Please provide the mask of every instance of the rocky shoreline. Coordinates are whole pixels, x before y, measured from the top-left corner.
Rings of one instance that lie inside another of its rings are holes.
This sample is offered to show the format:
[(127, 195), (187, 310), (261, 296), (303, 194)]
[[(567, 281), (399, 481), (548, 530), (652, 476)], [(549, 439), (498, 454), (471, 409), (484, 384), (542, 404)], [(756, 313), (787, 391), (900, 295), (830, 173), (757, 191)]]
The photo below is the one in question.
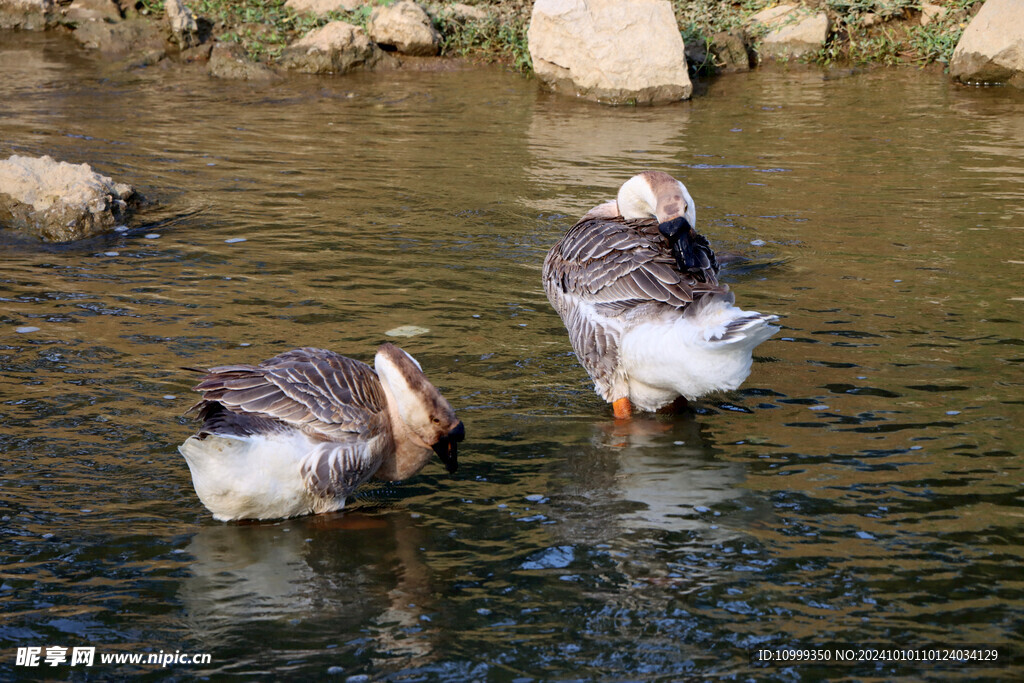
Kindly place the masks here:
[[(522, 71), (533, 73), (550, 86), (612, 103), (660, 102), (687, 98), (693, 90), (676, 73), (665, 94), (656, 96), (616, 94), (621, 88), (600, 85), (561, 87), (575, 67), (567, 61), (601, 61), (586, 56), (603, 41), (615, 40), (616, 48), (602, 48), (631, 71), (644, 71), (649, 61), (665, 61), (667, 71), (686, 71), (689, 78), (746, 70), (768, 64), (947, 65), (959, 80), (1021, 83), (1024, 56), (1024, 8), (1018, 0), (605, 0), (470, 0), (466, 2), (393, 0), (0, 0), (0, 30), (62, 30), (86, 47), (132, 69), (166, 60), (205, 64), (213, 77), (258, 80), (287, 76), (288, 71), (341, 74), (354, 69), (371, 70), (420, 66), (415, 57), (461, 57), (502, 61)], [(1000, 64), (956, 70), (954, 48), (977, 14), (993, 15), (987, 26), (989, 49), (987, 56)], [(666, 33), (652, 45), (650, 36)], [(681, 43), (684, 57), (674, 54)]]
[[(118, 68), (135, 69), (163, 63), (198, 69), (213, 78), (270, 81), (287, 78), (289, 73), (342, 74), (355, 70), (441, 68), (455, 57), (501, 61), (534, 75), (551, 90), (608, 104), (663, 104), (690, 98), (694, 80), (771, 65), (893, 63), (891, 59), (867, 59), (866, 43), (876, 45), (876, 55), (902, 54), (900, 38), (934, 37), (933, 52), (906, 53), (903, 64), (947, 63), (949, 76), (964, 83), (996, 83), (1024, 89), (1024, 2), (1017, 0), (807, 0), (800, 2), (697, 0), (551, 0), (429, 4), (398, 0), (387, 5), (345, 0), (133, 0), (0, 0), (0, 40), (9, 30), (63, 32)], [(44, 241), (62, 242), (85, 238), (121, 226), (139, 199), (130, 188), (81, 168), (44, 157), (38, 160), (14, 157), (0, 163), (0, 227), (12, 227)]]

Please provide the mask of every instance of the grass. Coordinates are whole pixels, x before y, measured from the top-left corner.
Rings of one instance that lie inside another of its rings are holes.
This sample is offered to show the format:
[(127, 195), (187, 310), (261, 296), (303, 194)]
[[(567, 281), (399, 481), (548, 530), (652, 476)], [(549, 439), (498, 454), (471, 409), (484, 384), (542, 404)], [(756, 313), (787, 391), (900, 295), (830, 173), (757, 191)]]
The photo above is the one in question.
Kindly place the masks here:
[[(964, 27), (969, 11), (984, 0), (930, 0), (948, 9), (946, 16), (923, 27), (917, 24), (917, 12), (922, 0), (808, 0), (829, 14), (832, 26), (827, 44), (809, 60), (826, 66), (837, 63), (868, 64), (925, 64), (948, 61)], [(365, 28), (374, 5), (365, 5), (352, 12), (336, 12), (324, 17), (297, 14), (284, 7), (284, 0), (185, 0), (196, 15), (212, 22), (217, 39), (239, 43), (253, 60), (274, 62), (289, 43), (329, 21), (342, 20)], [(526, 73), (532, 69), (526, 37), (533, 0), (462, 0), (487, 11), (487, 17), (481, 21), (458, 22), (445, 0), (432, 20), (442, 35), (441, 55), (500, 61)], [(745, 27), (752, 14), (778, 2), (774, 0), (670, 0), (685, 43), (709, 46), (715, 33)], [(163, 13), (163, 0), (140, 0), (145, 13), (158, 16)], [(888, 20), (865, 27), (865, 15), (870, 12)], [(394, 0), (373, 0), (377, 4), (389, 4)]]

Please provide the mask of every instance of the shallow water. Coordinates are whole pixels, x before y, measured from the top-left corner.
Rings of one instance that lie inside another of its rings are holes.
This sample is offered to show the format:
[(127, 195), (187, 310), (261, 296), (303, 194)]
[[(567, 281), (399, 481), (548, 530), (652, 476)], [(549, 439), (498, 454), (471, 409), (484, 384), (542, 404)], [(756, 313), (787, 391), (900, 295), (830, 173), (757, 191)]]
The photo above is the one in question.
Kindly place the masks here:
[[(135, 187), (157, 202), (123, 233), (69, 246), (38, 246), (7, 234), (0, 237), (0, 393), (4, 474), (0, 482), (0, 672), (9, 677), (34, 673), (15, 662), (17, 647), (96, 646), (97, 664), (45, 668), (59, 678), (152, 676), (368, 676), (374, 680), (779, 678), (1021, 677), (1024, 646), (1024, 511), (1022, 449), (1024, 95), (1008, 89), (958, 88), (936, 73), (761, 73), (719, 79), (693, 102), (655, 109), (611, 109), (541, 93), (532, 81), (495, 69), (296, 80), (265, 87), (221, 82), (156, 67), (128, 73), (111, 72), (61, 37), (0, 33), (0, 151), (82, 162)], [(388, 339), (415, 355), (467, 424), (459, 473), (449, 478), (437, 462), (405, 484), (368, 489), (342, 513), (267, 524), (215, 523), (197, 500), (176, 445), (189, 435), (190, 367), (257, 361), (298, 345), (324, 346), (366, 361)], [(687, 412), (615, 425), (579, 366), (539, 283), (542, 256), (576, 217), (641, 168), (661, 168), (684, 180), (698, 203), (698, 225), (717, 248), (749, 257), (724, 274), (742, 306), (783, 316), (783, 331), (758, 349), (752, 375), (740, 391), (700, 402)], [(759, 649), (884, 646), (998, 647), (997, 662), (767, 664), (756, 660)], [(101, 665), (99, 653), (210, 653), (209, 665)], [(418, 337), (390, 338), (385, 333), (404, 324), (428, 329)]]

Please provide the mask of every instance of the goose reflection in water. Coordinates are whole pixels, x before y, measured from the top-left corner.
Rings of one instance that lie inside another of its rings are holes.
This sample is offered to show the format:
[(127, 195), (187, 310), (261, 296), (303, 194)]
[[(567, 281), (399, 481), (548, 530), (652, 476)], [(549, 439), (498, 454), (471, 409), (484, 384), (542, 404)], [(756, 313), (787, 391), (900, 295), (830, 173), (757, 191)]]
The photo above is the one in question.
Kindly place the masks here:
[(691, 413), (672, 417), (635, 417), (632, 421), (598, 422), (592, 425), (589, 443), (568, 445), (565, 451), (565, 465), (567, 472), (565, 493), (594, 501), (584, 512), (595, 520), (595, 531), (603, 528), (602, 537), (624, 530), (655, 529), (670, 531), (685, 531), (708, 528), (699, 512), (736, 499), (743, 494), (744, 469), (742, 465), (717, 460), (715, 451), (696, 416)]
[[(185, 551), (193, 556), (190, 576), (183, 581), (179, 596), (188, 616), (188, 626), (198, 641), (223, 649), (238, 643), (258, 644), (260, 648), (295, 650), (299, 659), (308, 639), (308, 629), (329, 629), (338, 634), (340, 648), (356, 634), (370, 633), (377, 649), (393, 663), (395, 657), (407, 658), (408, 667), (430, 662), (438, 634), (422, 616), (431, 611), (432, 595), (429, 572), (419, 553), (424, 540), (412, 517), (404, 513), (375, 515), (349, 511), (275, 523), (205, 526), (194, 536)], [(244, 644), (232, 658), (243, 669), (259, 658), (259, 653), (244, 650)]]

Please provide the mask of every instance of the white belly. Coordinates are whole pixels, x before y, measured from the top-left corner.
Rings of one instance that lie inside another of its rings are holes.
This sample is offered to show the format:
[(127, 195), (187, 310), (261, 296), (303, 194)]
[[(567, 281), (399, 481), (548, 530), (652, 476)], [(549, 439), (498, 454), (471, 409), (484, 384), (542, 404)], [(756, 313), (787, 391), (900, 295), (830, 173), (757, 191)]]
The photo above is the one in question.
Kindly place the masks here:
[(323, 498), (310, 493), (301, 474), (301, 462), (317, 445), (299, 431), (285, 434), (262, 435), (239, 438), (210, 435), (201, 440), (191, 436), (178, 449), (189, 465), (197, 495), (218, 521), (283, 518), (342, 509), (345, 498)]
[[(695, 324), (692, 318), (678, 317), (671, 321), (652, 321), (631, 327), (622, 337), (620, 345), (620, 365), (628, 381), (630, 401), (638, 407), (647, 410), (655, 410), (682, 396), (690, 400), (718, 391), (737, 389), (750, 373), (752, 362), (752, 349), (767, 336), (724, 343), (706, 341), (706, 326)], [(777, 328), (771, 328), (768, 337)]]

